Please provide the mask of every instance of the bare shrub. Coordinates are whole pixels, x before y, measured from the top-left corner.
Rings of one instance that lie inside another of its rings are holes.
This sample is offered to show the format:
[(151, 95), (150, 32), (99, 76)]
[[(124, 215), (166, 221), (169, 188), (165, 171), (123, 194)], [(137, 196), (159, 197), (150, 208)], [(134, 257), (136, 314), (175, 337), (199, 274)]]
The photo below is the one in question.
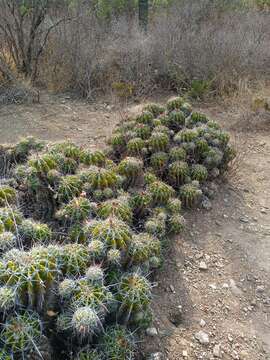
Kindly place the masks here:
[[(152, 18), (147, 35), (141, 32), (135, 19), (121, 17), (109, 23), (98, 20), (93, 13), (86, 12), (78, 19), (58, 27), (50, 37), (50, 41), (39, 72), (41, 80), (57, 90), (73, 89), (88, 97), (93, 97), (98, 94), (112, 91), (114, 83), (126, 83), (133, 87), (135, 95), (142, 95), (154, 90), (157, 86), (182, 91), (197, 86), (199, 93), (207, 92), (211, 94), (228, 94), (238, 89), (240, 83), (244, 78), (247, 84), (267, 76), (267, 70), (270, 64), (270, 39), (269, 14), (253, 9), (233, 9), (229, 7), (225, 10), (213, 5), (210, 1), (202, 2), (185, 0), (166, 11), (160, 11)], [(197, 94), (196, 87), (191, 93)]]

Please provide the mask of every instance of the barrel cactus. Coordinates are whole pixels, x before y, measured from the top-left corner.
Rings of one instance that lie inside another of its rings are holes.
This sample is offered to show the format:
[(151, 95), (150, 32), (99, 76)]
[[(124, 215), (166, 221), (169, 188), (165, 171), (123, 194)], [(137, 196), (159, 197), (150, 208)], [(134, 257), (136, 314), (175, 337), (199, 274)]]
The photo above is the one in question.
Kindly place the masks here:
[(0, 289), (0, 312), (6, 314), (15, 309), (16, 301), (16, 291), (13, 287), (7, 286), (1, 286)]
[(184, 129), (180, 131), (175, 135), (174, 140), (177, 144), (186, 143), (194, 141), (198, 136), (198, 134), (196, 130), (190, 129)]
[(185, 161), (187, 156), (186, 150), (182, 147), (178, 146), (175, 146), (171, 148), (169, 153), (169, 157), (172, 162), (175, 161)]
[(72, 317), (71, 324), (74, 333), (81, 341), (87, 338), (89, 342), (90, 340), (91, 342), (92, 337), (100, 332), (103, 328), (102, 324), (102, 320), (100, 318), (98, 313), (94, 309), (89, 306), (83, 306), (85, 307), (80, 307), (76, 309)]
[(83, 150), (82, 152), (81, 150), (80, 160), (84, 165), (88, 165), (104, 166), (106, 161), (106, 157), (103, 151), (98, 150), (96, 151)]
[(153, 169), (157, 175), (162, 175), (166, 169), (168, 161), (168, 154), (164, 152), (157, 152), (153, 154), (152, 155), (150, 159), (150, 164)]
[(62, 273), (66, 276), (79, 276), (80, 274), (84, 274), (90, 263), (90, 255), (87, 247), (81, 244), (68, 244), (63, 246), (61, 256), (61, 269)]
[(186, 182), (186, 180), (189, 175), (189, 167), (187, 163), (182, 161), (175, 161), (169, 166), (168, 177), (171, 184), (177, 187)]
[(168, 124), (167, 126), (171, 129), (175, 131), (179, 131), (185, 124), (185, 114), (181, 111), (172, 111), (168, 116)]
[(118, 170), (119, 174), (125, 176), (126, 180), (127, 185), (133, 184), (135, 183), (137, 179), (142, 173), (143, 166), (143, 162), (140, 159), (132, 157), (127, 157), (121, 161), (118, 167)]
[(48, 225), (29, 219), (26, 219), (22, 221), (22, 222), (18, 227), (18, 231), (20, 238), (21, 236), (22, 241), (25, 245), (29, 244), (42, 243), (48, 242), (52, 237), (52, 232)]
[[(0, 252), (3, 253), (11, 249), (16, 246), (17, 240), (15, 235), (11, 232), (7, 231), (2, 231), (4, 232), (0, 233)], [(5, 227), (2, 224), (3, 228)]]
[(182, 206), (181, 200), (177, 198), (172, 198), (168, 201), (167, 205), (167, 208), (170, 213), (173, 214), (179, 214), (181, 212)]
[(20, 358), (24, 358), (31, 353), (39, 354), (39, 345), (42, 339), (42, 324), (40, 319), (35, 313), (26, 312), (22, 314), (17, 314), (9, 318), (4, 325), (1, 334), (1, 339), (5, 346), (9, 354), (13, 357), (20, 356)]
[(161, 105), (153, 103), (152, 103), (148, 105), (144, 108), (144, 110), (149, 112), (152, 113), (155, 118), (164, 113), (165, 111), (165, 107), (161, 106)]
[(128, 205), (128, 201), (123, 200), (120, 198), (118, 199), (108, 200), (108, 201), (101, 203), (99, 207), (98, 206), (97, 214), (100, 218), (105, 219), (111, 217), (109, 216), (114, 216), (125, 222), (130, 223), (131, 223), (133, 214), (132, 213), (130, 206)]
[(139, 137), (138, 137), (131, 139), (127, 144), (127, 151), (129, 156), (142, 156), (144, 152), (145, 147), (145, 143), (144, 140)]
[(180, 196), (181, 200), (185, 207), (191, 208), (197, 205), (202, 196), (202, 192), (199, 187), (198, 184), (193, 182), (193, 183), (183, 185), (180, 189)]
[(9, 186), (0, 186), (0, 206), (5, 206), (5, 205), (14, 203), (16, 200), (16, 190)]
[(167, 110), (170, 112), (174, 110), (178, 110), (181, 109), (181, 108), (184, 103), (185, 102), (183, 98), (179, 97), (176, 97), (172, 99), (167, 102)]
[(192, 180), (196, 180), (197, 181), (202, 182), (206, 181), (208, 176), (208, 172), (205, 166), (198, 164), (196, 164), (191, 167), (191, 176)]
[(136, 122), (144, 124), (151, 126), (154, 118), (154, 114), (153, 116), (152, 112), (148, 111), (143, 111), (142, 114), (136, 117)]
[(184, 228), (185, 224), (185, 220), (184, 217), (178, 214), (173, 214), (173, 215), (169, 217), (169, 231), (174, 234), (178, 234), (181, 233)]
[(137, 137), (142, 138), (140, 139), (147, 140), (151, 135), (151, 127), (147, 125), (143, 124), (137, 124), (134, 129), (136, 136)]
[(68, 175), (61, 178), (57, 192), (57, 195), (60, 202), (66, 202), (70, 200), (75, 197), (79, 196), (81, 194), (82, 190), (82, 181), (81, 181), (79, 176), (75, 175)]
[(156, 204), (166, 204), (170, 198), (174, 195), (174, 191), (172, 187), (168, 185), (164, 182), (160, 181), (156, 181), (152, 183), (151, 183), (148, 188), (149, 192), (150, 193), (152, 197), (152, 201)]
[(111, 216), (105, 220), (101, 220), (96, 222), (90, 230), (90, 233), (93, 240), (99, 240), (105, 243), (109, 248), (113, 248), (124, 249), (128, 246), (128, 244), (131, 239), (131, 231), (128, 225), (124, 222), (116, 217)]
[(135, 216), (135, 221), (136, 219), (140, 219), (140, 217), (143, 217), (148, 212), (151, 202), (151, 195), (146, 191), (139, 191), (141, 192), (137, 192), (132, 195), (129, 201), (131, 207), (133, 211)]
[(150, 138), (148, 142), (151, 150), (153, 152), (166, 151), (169, 145), (169, 136), (162, 132), (154, 132)]
[(147, 261), (153, 256), (160, 256), (160, 244), (159, 240), (147, 233), (142, 233), (138, 234), (134, 234), (132, 238), (131, 244), (128, 250), (128, 255), (132, 264), (141, 264)]
[[(4, 230), (14, 232), (16, 231), (18, 224), (19, 226), (22, 222), (23, 217), (19, 210), (15, 209), (17, 208), (6, 207), (2, 207), (4, 208), (0, 208), (0, 222), (2, 225)], [(1, 225), (0, 227), (1, 229)]]
[(83, 197), (75, 197), (67, 204), (62, 207), (56, 214), (57, 218), (65, 220), (70, 222), (73, 223), (81, 222), (87, 219), (90, 215), (92, 208), (91, 203), (87, 198)]

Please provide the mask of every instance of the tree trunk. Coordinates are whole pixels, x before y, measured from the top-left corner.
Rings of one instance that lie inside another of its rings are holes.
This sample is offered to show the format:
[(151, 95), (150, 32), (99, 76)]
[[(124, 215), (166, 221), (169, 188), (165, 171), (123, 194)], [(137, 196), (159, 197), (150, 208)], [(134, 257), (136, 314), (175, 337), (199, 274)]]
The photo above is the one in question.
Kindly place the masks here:
[(149, 7), (149, 1), (147, 0), (139, 0), (139, 23), (142, 29), (146, 32), (147, 32), (148, 25)]

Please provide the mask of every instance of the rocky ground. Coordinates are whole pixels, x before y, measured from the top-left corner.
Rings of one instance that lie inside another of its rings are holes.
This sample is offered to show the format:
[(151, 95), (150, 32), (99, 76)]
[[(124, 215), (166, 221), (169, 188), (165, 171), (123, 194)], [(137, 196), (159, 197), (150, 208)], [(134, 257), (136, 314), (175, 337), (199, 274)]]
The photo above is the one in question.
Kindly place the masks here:
[[(150, 360), (214, 359), (270, 360), (270, 187), (270, 115), (266, 113), (253, 113), (246, 110), (248, 105), (244, 105), (244, 110), (238, 106), (207, 105), (202, 110), (221, 122), (237, 141), (239, 153), (238, 158), (228, 177), (209, 189), (209, 201), (204, 202), (204, 208), (185, 213), (187, 224), (185, 233), (180, 237), (170, 240), (163, 266), (156, 276), (153, 302), (154, 320), (152, 327), (147, 329), (145, 341), (141, 345), (143, 352)], [(70, 139), (90, 147), (104, 147), (106, 137), (111, 133), (113, 127), (125, 113), (103, 103), (92, 105), (65, 97), (54, 97), (46, 96), (41, 98), (41, 103), (30, 106), (8, 106), (0, 108), (0, 142), (15, 142), (18, 137), (31, 134), (46, 140)], [(128, 112), (136, 112), (141, 106), (131, 107)]]

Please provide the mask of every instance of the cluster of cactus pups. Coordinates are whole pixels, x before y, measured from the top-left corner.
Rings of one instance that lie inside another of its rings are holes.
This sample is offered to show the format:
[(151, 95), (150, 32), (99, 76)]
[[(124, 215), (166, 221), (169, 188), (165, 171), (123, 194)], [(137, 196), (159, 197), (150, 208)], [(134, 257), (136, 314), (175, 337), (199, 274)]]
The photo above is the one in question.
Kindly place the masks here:
[[(207, 183), (226, 170), (234, 155), (234, 150), (230, 147), (228, 134), (222, 131), (217, 123), (209, 120), (204, 114), (193, 112), (190, 105), (179, 97), (168, 102), (165, 107), (155, 104), (149, 104), (139, 116), (122, 122), (113, 134), (105, 151), (89, 151), (67, 142), (43, 146), (31, 137), (10, 148), (10, 164), (17, 162), (17, 166), (12, 168), (10, 180), (0, 185), (0, 308), (1, 325), (0, 360), (41, 359), (50, 360), (59, 358), (82, 360), (129, 360), (135, 358), (134, 339), (134, 330), (148, 326), (151, 319), (151, 285), (148, 275), (161, 265), (162, 259), (162, 248), (169, 234), (180, 234), (185, 225), (182, 209), (199, 206)], [(7, 166), (2, 164), (2, 175), (6, 170)]]

